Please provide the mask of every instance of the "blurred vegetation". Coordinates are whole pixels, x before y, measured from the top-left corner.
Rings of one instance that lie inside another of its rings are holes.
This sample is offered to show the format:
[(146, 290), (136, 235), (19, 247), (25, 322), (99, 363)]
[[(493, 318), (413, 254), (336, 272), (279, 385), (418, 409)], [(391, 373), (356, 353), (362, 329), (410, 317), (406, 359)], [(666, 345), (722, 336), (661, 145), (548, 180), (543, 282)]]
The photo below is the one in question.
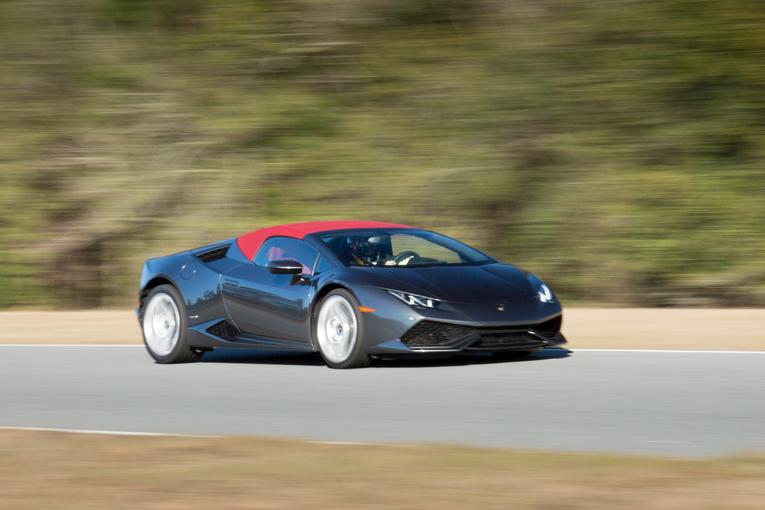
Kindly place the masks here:
[(69, 0), (4, 0), (0, 10), (0, 306), (61, 307), (120, 306), (132, 304), (141, 260), (231, 236), (268, 224), (313, 219), (351, 218), (401, 221), (443, 231), (542, 275), (567, 302), (630, 305), (764, 306), (765, 300), (765, 8), (760, 1), (622, 0), (604, 1), (566, 0), (275, 0), (271, 1)]

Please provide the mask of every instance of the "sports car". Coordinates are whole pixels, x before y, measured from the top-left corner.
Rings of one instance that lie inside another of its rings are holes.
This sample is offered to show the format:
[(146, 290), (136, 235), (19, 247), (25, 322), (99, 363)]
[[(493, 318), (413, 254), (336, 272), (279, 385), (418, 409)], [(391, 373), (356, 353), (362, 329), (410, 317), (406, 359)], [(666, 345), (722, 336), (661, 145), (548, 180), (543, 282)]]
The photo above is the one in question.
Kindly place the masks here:
[(318, 352), (332, 369), (368, 366), (371, 357), (447, 355), (475, 350), (516, 357), (566, 342), (561, 332), (562, 308), (553, 291), (537, 276), (497, 260), (457, 240), (435, 232), (406, 225), (365, 221), (325, 221), (281, 225), (259, 229), (241, 236), (172, 255), (147, 260), (142, 266), (137, 313), (148, 353), (159, 363), (191, 362), (200, 359), (204, 352), (219, 348), (248, 348), (264, 350)]

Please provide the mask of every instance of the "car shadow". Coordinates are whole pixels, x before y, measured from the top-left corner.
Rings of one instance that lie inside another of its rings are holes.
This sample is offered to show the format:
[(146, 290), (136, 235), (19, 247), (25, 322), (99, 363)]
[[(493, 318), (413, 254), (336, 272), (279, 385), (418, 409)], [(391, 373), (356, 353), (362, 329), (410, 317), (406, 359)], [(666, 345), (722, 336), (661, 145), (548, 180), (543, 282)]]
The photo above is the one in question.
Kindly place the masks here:
[[(564, 348), (549, 348), (522, 358), (512, 358), (496, 357), (489, 353), (464, 353), (456, 355), (442, 357), (411, 355), (403, 357), (378, 357), (372, 359), (372, 368), (403, 367), (433, 367), (475, 365), (482, 364), (504, 364), (527, 363), (571, 357), (572, 351)], [(211, 363), (273, 364), (282, 365), (307, 366), (324, 366), (325, 362), (318, 353), (300, 353), (276, 351), (263, 351), (239, 349), (218, 349), (214, 351), (206, 352), (200, 362)]]
[(297, 353), (288, 351), (262, 351), (251, 349), (216, 349), (216, 350), (204, 353), (201, 362), (210, 363), (229, 363), (262, 364), (298, 365), (313, 366), (318, 366), (325, 365), (324, 361), (318, 353), (307, 353), (301, 352)]

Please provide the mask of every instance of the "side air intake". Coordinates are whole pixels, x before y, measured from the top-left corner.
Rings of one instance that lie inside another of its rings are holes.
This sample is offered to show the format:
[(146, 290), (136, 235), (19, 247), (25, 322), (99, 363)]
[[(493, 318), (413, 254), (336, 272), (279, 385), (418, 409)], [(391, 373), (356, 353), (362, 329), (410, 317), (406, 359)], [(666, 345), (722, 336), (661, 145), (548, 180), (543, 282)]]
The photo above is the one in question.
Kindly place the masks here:
[(237, 337), (241, 334), (236, 327), (229, 323), (225, 320), (223, 320), (206, 329), (206, 332), (214, 336), (224, 339)]
[(229, 245), (224, 245), (226, 246), (221, 246), (196, 254), (196, 258), (204, 262), (210, 262), (224, 258), (229, 250)]

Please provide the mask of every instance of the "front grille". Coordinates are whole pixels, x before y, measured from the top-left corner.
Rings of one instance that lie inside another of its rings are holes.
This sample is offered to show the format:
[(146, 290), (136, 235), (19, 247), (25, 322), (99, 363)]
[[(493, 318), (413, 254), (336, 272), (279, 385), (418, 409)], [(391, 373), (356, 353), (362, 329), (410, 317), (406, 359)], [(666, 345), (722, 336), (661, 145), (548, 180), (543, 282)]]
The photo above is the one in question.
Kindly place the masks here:
[(531, 324), (525, 324), (509, 326), (487, 327), (479, 328), (481, 332), (485, 334), (493, 332), (503, 332), (512, 331), (516, 332), (520, 331), (523, 332), (532, 331), (546, 338), (551, 338), (558, 334), (561, 328), (562, 322), (562, 315), (558, 315), (552, 319), (541, 323)]
[(413, 349), (424, 350), (516, 350), (531, 349), (547, 345), (545, 338), (553, 338), (558, 334), (562, 321), (560, 315), (542, 323), (506, 326), (477, 328), (434, 321), (421, 321), (404, 334), (401, 339), (404, 344)]
[(454, 349), (460, 347), (479, 336), (475, 328), (432, 321), (421, 321), (413, 327), (402, 336), (401, 341), (409, 347), (417, 349), (426, 348)]
[(544, 346), (546, 342), (538, 337), (527, 332), (506, 332), (504, 333), (492, 333), (482, 334), (479, 340), (469, 346), (468, 349), (473, 350), (500, 350), (531, 349)]

